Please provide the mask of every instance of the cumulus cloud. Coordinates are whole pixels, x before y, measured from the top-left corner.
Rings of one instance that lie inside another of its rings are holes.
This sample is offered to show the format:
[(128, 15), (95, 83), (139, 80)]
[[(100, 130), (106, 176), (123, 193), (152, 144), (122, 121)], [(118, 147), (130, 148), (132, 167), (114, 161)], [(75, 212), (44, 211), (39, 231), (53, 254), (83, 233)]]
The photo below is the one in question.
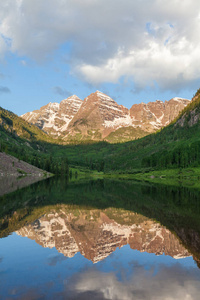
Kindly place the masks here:
[(143, 88), (147, 86), (154, 86), (155, 82), (164, 90), (177, 90), (187, 85), (191, 86), (196, 81), (200, 79), (200, 42), (199, 38), (200, 32), (200, 2), (195, 0), (134, 0), (112, 0), (108, 1), (104, 0), (70, 0), (66, 1), (58, 0), (9, 0), (0, 2), (0, 16), (1, 20), (0, 29), (0, 51), (2, 55), (7, 51), (28, 56), (38, 61), (42, 60), (63, 44), (70, 43), (70, 63), (72, 72), (93, 85), (105, 82), (118, 82), (121, 77), (132, 79), (136, 88)]
[(135, 275), (130, 279), (126, 281), (119, 281), (113, 273), (101, 273), (97, 271), (89, 271), (77, 276), (70, 283), (75, 294), (74, 299), (87, 299), (86, 295), (89, 296), (93, 295), (94, 299), (96, 294), (97, 299), (114, 299), (118, 300), (125, 299), (123, 300), (136, 299), (149, 300), (153, 299), (162, 300), (174, 299), (193, 300), (199, 299), (199, 294), (200, 290), (199, 285), (199, 273), (198, 269), (185, 269), (178, 264), (169, 267), (162, 265), (157, 273), (152, 269), (148, 271), (141, 267), (140, 266)]
[(171, 299), (194, 300), (199, 300), (200, 287), (199, 284), (200, 277), (199, 270), (196, 268), (185, 267), (178, 263), (171, 266), (160, 265), (158, 269), (155, 267), (145, 271), (145, 267), (134, 261), (132, 276), (128, 275), (127, 279), (125, 275), (128, 271), (121, 268), (120, 276), (121, 280), (118, 279), (114, 273), (110, 272), (105, 273), (93, 268), (81, 273), (78, 272), (71, 277), (63, 280), (62, 275), (58, 280), (58, 286), (63, 287), (59, 292), (57, 289), (50, 290), (54, 286), (55, 282), (47, 281), (46, 284), (38, 285), (34, 288), (30, 288), (29, 286), (13, 286), (13, 288), (10, 292), (11, 295), (20, 296), (20, 299), (35, 299), (44, 298), (45, 288), (48, 288), (53, 299), (76, 299), (85, 300), (89, 299), (100, 300), (109, 300), (113, 299), (118, 300), (131, 300), (167, 300)]
[(63, 87), (57, 86), (56, 85), (53, 89), (54, 92), (59, 95), (65, 98), (70, 96), (73, 94), (71, 92), (67, 90), (62, 88)]
[(12, 92), (11, 91), (8, 87), (2, 86), (0, 86), (0, 94), (8, 93)]

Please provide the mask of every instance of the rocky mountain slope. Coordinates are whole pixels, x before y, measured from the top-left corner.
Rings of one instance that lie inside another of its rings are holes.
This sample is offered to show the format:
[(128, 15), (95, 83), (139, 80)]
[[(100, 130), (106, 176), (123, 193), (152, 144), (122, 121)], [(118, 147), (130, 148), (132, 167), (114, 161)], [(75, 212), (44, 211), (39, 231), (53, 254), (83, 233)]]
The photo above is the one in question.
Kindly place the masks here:
[(59, 103), (50, 103), (42, 107), (38, 110), (31, 112), (29, 112), (21, 116), (24, 119), (30, 123), (34, 124), (44, 131), (53, 135), (58, 135), (56, 136), (62, 135), (62, 133), (66, 131), (67, 128), (69, 123), (73, 118), (78, 111), (83, 101), (78, 98), (78, 97), (74, 95), (64, 100), (62, 100), (59, 105)]
[(119, 247), (129, 244), (132, 249), (136, 249), (142, 252), (154, 253), (159, 256), (164, 253), (175, 258), (183, 258), (191, 254), (181, 245), (179, 241), (169, 230), (157, 223), (141, 215), (124, 211), (120, 211), (120, 216), (126, 220), (125, 224), (120, 224), (114, 219), (118, 217), (119, 212), (113, 208), (105, 211), (91, 210), (84, 210), (77, 212), (72, 211), (68, 212), (64, 208), (59, 211), (53, 211), (43, 216), (31, 224), (24, 227), (17, 231), (17, 234), (28, 237), (44, 247), (52, 248), (55, 247), (61, 253), (68, 257), (73, 257), (77, 252), (81, 252), (86, 258), (96, 263), (107, 257)]
[(5, 153), (0, 152), (0, 196), (9, 193), (33, 183), (43, 179), (51, 176), (51, 174), (50, 173), (31, 165), (25, 162)]
[(189, 100), (180, 98), (174, 98), (168, 101), (163, 102), (158, 100), (155, 102), (136, 104), (132, 106), (130, 110), (122, 105), (118, 105), (114, 100), (100, 91), (96, 91), (82, 101), (78, 97), (74, 95), (58, 103), (50, 103), (42, 107), (38, 110), (24, 114), (22, 118), (31, 123), (36, 125), (41, 129), (46, 132), (57, 137), (59, 136), (66, 140), (83, 140), (87, 139), (94, 140), (99, 140), (106, 139), (111, 142), (131, 140), (140, 137), (144, 136), (157, 130), (167, 125), (177, 117), (180, 111), (189, 104)]
[(159, 100), (156, 100), (156, 102), (150, 102), (147, 104), (143, 103), (134, 105), (131, 107), (130, 112), (131, 118), (140, 122), (141, 128), (145, 131), (149, 132), (153, 132), (157, 129), (159, 129), (166, 126), (170, 123), (178, 116), (179, 112), (183, 110), (190, 102), (189, 100), (175, 97), (168, 101), (163, 102)]
[(175, 127), (178, 126), (183, 128), (184, 127), (192, 127), (199, 123), (200, 119), (200, 88), (196, 93), (194, 97), (192, 99), (189, 105), (182, 110), (178, 117), (175, 121)]

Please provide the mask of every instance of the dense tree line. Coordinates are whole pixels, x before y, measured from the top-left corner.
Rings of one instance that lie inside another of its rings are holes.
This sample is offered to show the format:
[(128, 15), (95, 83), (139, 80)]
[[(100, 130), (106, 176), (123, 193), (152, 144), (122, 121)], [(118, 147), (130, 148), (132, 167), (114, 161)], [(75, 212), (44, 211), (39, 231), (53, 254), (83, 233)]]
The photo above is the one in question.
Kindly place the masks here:
[(160, 169), (177, 167), (184, 168), (191, 166), (195, 167), (200, 165), (200, 141), (198, 141), (193, 143), (189, 146), (190, 145), (186, 146), (177, 147), (173, 150), (169, 151), (164, 150), (153, 154), (147, 157), (144, 157), (142, 161), (142, 167), (148, 168), (148, 167)]

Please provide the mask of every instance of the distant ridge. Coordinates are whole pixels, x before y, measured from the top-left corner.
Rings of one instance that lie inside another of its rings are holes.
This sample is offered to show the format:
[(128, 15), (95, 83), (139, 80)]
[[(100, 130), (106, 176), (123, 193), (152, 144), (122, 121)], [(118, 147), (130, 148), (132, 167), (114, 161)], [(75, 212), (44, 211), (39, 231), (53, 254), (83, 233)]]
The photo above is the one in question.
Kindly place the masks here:
[(164, 102), (157, 100), (154, 102), (135, 104), (132, 106), (130, 110), (122, 105), (117, 104), (111, 97), (99, 91), (97, 91), (87, 96), (83, 101), (75, 95), (61, 101), (61, 103), (50, 103), (33, 112), (29, 112), (21, 116), (24, 119), (30, 123), (34, 124), (47, 133), (55, 138), (59, 137), (66, 141), (97, 140), (107, 140), (111, 142), (133, 140), (154, 132), (161, 128), (166, 126), (176, 118), (179, 114), (190, 102), (188, 99), (176, 97)]

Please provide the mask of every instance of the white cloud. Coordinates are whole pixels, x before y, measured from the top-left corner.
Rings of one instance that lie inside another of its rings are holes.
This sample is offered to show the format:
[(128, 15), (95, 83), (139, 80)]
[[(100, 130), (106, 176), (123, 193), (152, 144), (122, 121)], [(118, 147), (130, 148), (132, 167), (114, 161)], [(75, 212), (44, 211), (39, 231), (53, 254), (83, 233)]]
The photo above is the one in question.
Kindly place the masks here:
[(77, 0), (8, 0), (0, 2), (0, 55), (9, 51), (41, 61), (61, 45), (68, 42), (72, 45), (70, 61), (72, 71), (91, 83), (116, 82), (122, 77), (132, 78), (136, 86), (143, 88), (147, 85), (152, 86), (156, 80), (161, 89), (179, 89), (186, 85), (192, 85), (193, 81), (200, 79), (200, 42), (199, 38), (200, 32), (200, 2), (195, 0), (127, 0), (123, 1), (119, 0), (87, 0), (83, 1)]
[(195, 300), (199, 299), (199, 294), (200, 290), (199, 285), (199, 274), (198, 269), (185, 269), (181, 267), (182, 266), (178, 264), (170, 267), (161, 266), (157, 273), (153, 268), (148, 271), (139, 266), (137, 268), (137, 272), (128, 280), (119, 281), (113, 273), (101, 273), (97, 271), (89, 271), (82, 274), (78, 274), (70, 283), (72, 288), (78, 299), (87, 299), (81, 296), (93, 293), (93, 299), (95, 295), (99, 295), (99, 299), (111, 299), (122, 300), (120, 299), (129, 300), (129, 299), (158, 300), (180, 299), (187, 300)]
[[(58, 277), (58, 285), (62, 287), (63, 283), (64, 285), (63, 289), (57, 293), (57, 289), (54, 288), (51, 292), (51, 298), (56, 299), (75, 299), (86, 300), (88, 299), (109, 300), (113, 299), (118, 300), (173, 300), (181, 299), (182, 300), (199, 300), (200, 287), (199, 284), (200, 276), (199, 271), (197, 268), (181, 266), (179, 263), (168, 267), (163, 265), (152, 267), (151, 269), (147, 270), (137, 262), (133, 262), (132, 268), (132, 277), (129, 273), (130, 270), (125, 269), (121, 266), (118, 278), (113, 272), (103, 272), (93, 269), (86, 270), (82, 272), (75, 273), (72, 277), (69, 277), (64, 280)], [(52, 285), (52, 281), (48, 282), (44, 285), (38, 285), (35, 287), (30, 288), (27, 286), (13, 286), (11, 293), (16, 296), (20, 294), (20, 299), (39, 299), (44, 297), (44, 288), (48, 286), (51, 289)], [(59, 262), (67, 258), (58, 258), (61, 256), (57, 256), (48, 261), (48, 264), (53, 267)]]

